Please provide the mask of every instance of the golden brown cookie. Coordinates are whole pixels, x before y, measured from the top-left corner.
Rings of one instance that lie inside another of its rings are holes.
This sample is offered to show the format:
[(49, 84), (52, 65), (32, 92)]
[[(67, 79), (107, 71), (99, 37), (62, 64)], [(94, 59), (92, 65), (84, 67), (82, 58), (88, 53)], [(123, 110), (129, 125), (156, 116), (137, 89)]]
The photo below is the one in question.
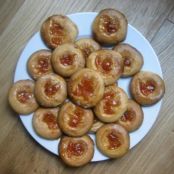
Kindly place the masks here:
[(140, 71), (142, 72), (137, 73), (132, 79), (130, 86), (130, 90), (133, 97), (137, 102), (138, 103), (142, 105), (151, 105), (157, 103), (163, 96), (165, 92), (165, 86), (164, 82), (160, 76), (152, 72), (144, 71)]
[(80, 49), (77, 48), (74, 44), (70, 43), (65, 43), (67, 44), (63, 44), (57, 47), (53, 52), (51, 59), (52, 64), (55, 71), (57, 73), (64, 77), (69, 77), (76, 72), (81, 69), (85, 66), (85, 60), (83, 55)]
[(59, 146), (59, 153), (61, 158), (66, 164), (70, 166), (77, 167), (84, 165), (91, 161), (92, 157), (93, 159), (94, 151), (94, 143), (92, 139), (87, 135), (85, 135), (81, 137), (70, 137), (64, 136), (61, 140)]
[(20, 80), (16, 82), (15, 82), (9, 91), (8, 98), (9, 102), (11, 106), (14, 110), (15, 111), (19, 114), (29, 114), (35, 111), (38, 107), (38, 105), (35, 98), (34, 93), (34, 86), (35, 86), (33, 81), (31, 80)]
[(43, 76), (39, 78), (36, 82), (35, 87), (35, 95), (37, 100), (41, 106), (46, 107), (55, 107), (63, 103), (67, 96), (67, 89), (65, 80), (60, 76), (55, 74), (50, 74)]
[(121, 157), (127, 153), (129, 149), (130, 144), (130, 140), (128, 132), (121, 126), (117, 124), (106, 124), (99, 129), (96, 134), (96, 144), (99, 150), (105, 155), (111, 158), (117, 158)]
[(106, 123), (101, 122), (97, 117), (94, 117), (94, 121), (92, 126), (90, 130), (88, 131), (91, 133), (96, 133), (96, 132), (99, 128), (105, 124)]
[(72, 100), (77, 104), (85, 108), (93, 107), (94, 106), (100, 101), (103, 96), (104, 90), (104, 83), (102, 78), (99, 73), (93, 70), (85, 68), (85, 69), (80, 70), (71, 76), (71, 77), (68, 83), (68, 93)]
[(89, 109), (85, 109), (76, 105), (71, 102), (67, 102), (61, 107), (58, 118), (59, 125), (62, 131), (66, 134), (70, 136), (81, 136), (88, 132), (91, 127), (93, 123), (93, 112)]
[(124, 40), (126, 36), (127, 32), (128, 23), (126, 18), (124, 14), (123, 15), (120, 11), (113, 9), (103, 9), (105, 10), (101, 10), (94, 20), (93, 24), (92, 25), (92, 29), (95, 40), (103, 44), (116, 44)]
[(118, 53), (112, 50), (108, 50), (104, 49), (103, 50), (99, 50), (92, 53), (90, 55), (87, 60), (87, 67), (94, 70), (99, 72), (103, 78), (104, 80), (105, 85), (110, 85), (114, 83), (115, 83), (115, 81), (119, 79), (119, 78), (122, 74), (123, 70), (123, 61), (122, 56)]
[(137, 130), (141, 125), (143, 121), (144, 117), (143, 111), (139, 104), (138, 104), (133, 100), (129, 99), (128, 102), (128, 107), (126, 111), (119, 119), (116, 123), (117, 123), (122, 126), (129, 132), (131, 132)]
[(41, 50), (34, 52), (30, 57), (27, 63), (27, 68), (29, 73), (32, 78), (36, 80), (37, 79), (42, 76), (53, 72), (53, 71), (50, 60), (51, 58), (51, 53), (52, 55), (51, 51), (47, 50)]
[(124, 90), (115, 85), (110, 85), (112, 86), (107, 86), (105, 89), (103, 98), (97, 104), (94, 108), (94, 111), (99, 120), (103, 121), (108, 123), (117, 121), (123, 114), (127, 109), (128, 101), (128, 97)]
[(38, 135), (44, 138), (49, 139), (58, 139), (61, 135), (61, 131), (58, 124), (57, 120), (59, 108), (50, 108), (52, 109), (44, 108), (38, 108), (35, 112), (32, 119), (32, 124), (34, 129)]
[(114, 50), (118, 52), (122, 55), (122, 57), (124, 60), (124, 70), (122, 76), (125, 77), (131, 76), (135, 74), (140, 71), (141, 67), (142, 69), (143, 63), (144, 63), (142, 54), (135, 48), (132, 46), (128, 44), (123, 43), (121, 44), (116, 45), (113, 49)]
[(88, 56), (93, 52), (98, 50), (101, 49), (101, 46), (94, 40), (90, 38), (82, 38), (78, 40), (74, 43), (77, 45), (77, 46), (82, 52), (86, 60), (87, 60)]
[(41, 27), (41, 36), (43, 40), (48, 47), (52, 49), (56, 48), (57, 46), (62, 44), (65, 43), (74, 42), (78, 34), (78, 29), (76, 25), (71, 19), (66, 16), (60, 15), (54, 15), (49, 17), (43, 22), (43, 23)]

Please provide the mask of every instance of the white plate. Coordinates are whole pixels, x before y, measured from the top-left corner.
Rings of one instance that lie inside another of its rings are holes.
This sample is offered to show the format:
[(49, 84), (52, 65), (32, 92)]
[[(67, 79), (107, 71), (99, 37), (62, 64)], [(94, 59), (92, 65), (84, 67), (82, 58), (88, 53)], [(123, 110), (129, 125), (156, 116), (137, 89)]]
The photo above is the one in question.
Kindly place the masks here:
[[(133, 27), (130, 24), (128, 27), (128, 31), (126, 39), (124, 42), (130, 44), (139, 50), (142, 54), (144, 58), (144, 63), (143, 70), (151, 71), (158, 74), (162, 77), (162, 73), (160, 65), (157, 56), (154, 51), (149, 42), (145, 39), (143, 35)], [(30, 79), (28, 74), (26, 68), (27, 61), (30, 55), (37, 50), (47, 48), (42, 41), (38, 31), (29, 41), (23, 51), (18, 61), (16, 68), (14, 79), (15, 82), (22, 79)], [(150, 107), (143, 107), (144, 115), (144, 119), (143, 123), (140, 128), (136, 131), (130, 134), (130, 148), (132, 148), (141, 141), (144, 137), (149, 131), (155, 122), (156, 119), (160, 110), (161, 105), (161, 101), (156, 104)], [(91, 37), (91, 25), (93, 21), (97, 14), (93, 12), (87, 12), (85, 13), (79, 13), (68, 15), (71, 19), (71, 20), (75, 22), (78, 27), (79, 31), (79, 38), (87, 37)], [(59, 140), (47, 140), (40, 137), (35, 133), (32, 127), (32, 114), (28, 116), (20, 116), (22, 122), (25, 127), (30, 134), (38, 143), (51, 152), (57, 155), (58, 153), (58, 146)], [(129, 86), (130, 78), (123, 79), (119, 79), (118, 85), (123, 88), (129, 95), (128, 86)], [(95, 146), (95, 153), (92, 161), (100, 161), (108, 159), (108, 158), (100, 153)], [(95, 139), (94, 135), (89, 135), (94, 139)]]

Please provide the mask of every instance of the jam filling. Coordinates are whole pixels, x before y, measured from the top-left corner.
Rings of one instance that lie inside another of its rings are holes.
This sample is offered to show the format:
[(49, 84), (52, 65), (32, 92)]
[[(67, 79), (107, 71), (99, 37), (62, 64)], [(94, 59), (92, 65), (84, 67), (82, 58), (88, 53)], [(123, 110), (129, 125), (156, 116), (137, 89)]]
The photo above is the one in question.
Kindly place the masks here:
[(57, 120), (55, 116), (50, 112), (48, 112), (44, 114), (43, 119), (43, 120), (47, 125), (49, 129), (57, 129), (58, 127)]
[(85, 149), (83, 143), (81, 142), (70, 142), (67, 147), (67, 152), (69, 156), (69, 157), (74, 156), (80, 156), (84, 153)]
[(104, 108), (104, 113), (109, 114), (114, 114), (114, 110), (111, 108), (119, 105), (119, 101), (115, 99), (115, 93), (112, 91), (108, 91), (110, 92), (106, 92), (104, 95), (104, 105), (103, 110)]
[(51, 27), (50, 28), (50, 33), (53, 35), (62, 35), (63, 33), (64, 28), (59, 24), (57, 23), (52, 23)]
[(108, 34), (112, 34), (116, 32), (117, 32), (117, 31), (119, 27), (119, 23), (117, 19), (116, 18), (112, 18), (106, 15), (104, 15), (102, 19), (103, 19), (103, 27), (105, 28), (103, 28), (106, 33)]
[(113, 150), (114, 149), (119, 148), (121, 146), (121, 142), (118, 136), (115, 131), (112, 131), (112, 132), (107, 135), (107, 136), (109, 143), (109, 149)]
[(131, 65), (131, 59), (129, 58), (125, 58), (124, 61), (124, 66), (126, 66), (130, 67)]
[(121, 121), (125, 122), (128, 121), (130, 122), (133, 121), (136, 115), (135, 111), (133, 110), (127, 110), (123, 115), (121, 118)]
[(49, 61), (48, 57), (42, 57), (44, 58), (40, 58), (38, 61), (38, 63), (37, 67), (38, 71), (42, 73), (46, 73), (49, 69)]
[(147, 83), (141, 82), (140, 83), (140, 89), (143, 95), (147, 96), (155, 91), (155, 86), (153, 82), (149, 81), (145, 82)]
[(97, 57), (96, 60), (96, 65), (101, 67), (106, 73), (110, 72), (112, 69), (112, 67), (113, 63), (111, 58), (107, 57), (102, 60), (101, 61), (101, 57)]
[(75, 90), (74, 92), (73, 90), (73, 94), (77, 96), (81, 96), (85, 99), (88, 100), (89, 97), (93, 96), (94, 90), (94, 85), (92, 79), (88, 78), (89, 77), (85, 77), (80, 81), (82, 82), (78, 84)]
[(69, 125), (72, 127), (77, 127), (80, 122), (81, 122), (82, 118), (82, 117), (84, 114), (84, 110), (81, 108), (77, 106), (76, 109), (75, 109), (73, 114), (70, 120)]
[(53, 44), (57, 45), (61, 45), (62, 43), (62, 38), (58, 37), (52, 37), (51, 40)]
[(60, 59), (61, 64), (65, 66), (68, 66), (73, 64), (75, 56), (77, 55), (75, 54), (67, 54), (63, 55)]
[(47, 81), (45, 85), (45, 93), (47, 96), (51, 96), (56, 94), (60, 87), (60, 85), (58, 83), (54, 84), (51, 83), (51, 81)]
[(64, 30), (65, 30), (60, 24), (56, 23), (53, 22), (51, 26), (50, 27), (51, 38), (51, 42), (56, 45), (58, 45), (62, 44), (63, 38), (61, 37), (64, 37)]
[(30, 92), (28, 92), (24, 90), (17, 92), (17, 98), (20, 103), (25, 103), (30, 99), (32, 98), (33, 94)]

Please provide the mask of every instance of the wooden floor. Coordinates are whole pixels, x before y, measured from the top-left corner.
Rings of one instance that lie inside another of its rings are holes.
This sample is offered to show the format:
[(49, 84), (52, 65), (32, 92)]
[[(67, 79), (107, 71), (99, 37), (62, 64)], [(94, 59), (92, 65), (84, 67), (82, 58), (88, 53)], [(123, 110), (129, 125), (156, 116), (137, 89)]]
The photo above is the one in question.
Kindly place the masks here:
[[(60, 0), (0, 0), (0, 89), (0, 152), (0, 174), (65, 174), (69, 173), (77, 174), (81, 173), (86, 174), (106, 173), (127, 174), (174, 174), (174, 0)], [(130, 24), (131, 24), (144, 34), (146, 38), (150, 41), (156, 52), (160, 60), (166, 86), (166, 92), (160, 114), (155, 124), (148, 135), (144, 139), (141, 143), (134, 148), (124, 157), (120, 159), (95, 163), (91, 163), (81, 168), (75, 169), (69, 168), (62, 163), (57, 156), (53, 155), (41, 147), (31, 138), (22, 125), (18, 117), (10, 108), (7, 101), (7, 93), (12, 81), (16, 63), (28, 39), (37, 31), (38, 31), (43, 20), (50, 15), (57, 13), (67, 14), (76, 12), (91, 11), (98, 11), (108, 7), (115, 8), (122, 11), (128, 18)]]

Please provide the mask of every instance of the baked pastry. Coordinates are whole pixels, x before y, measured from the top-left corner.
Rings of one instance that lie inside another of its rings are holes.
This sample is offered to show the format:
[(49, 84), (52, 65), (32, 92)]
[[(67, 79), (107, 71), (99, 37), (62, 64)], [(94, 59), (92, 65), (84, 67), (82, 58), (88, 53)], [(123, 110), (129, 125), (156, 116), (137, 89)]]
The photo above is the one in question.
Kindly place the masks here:
[(111, 158), (117, 158), (121, 157), (127, 153), (129, 149), (130, 144), (130, 140), (128, 132), (121, 126), (117, 124), (107, 124), (105, 125), (104, 125), (97, 131), (96, 136), (96, 144), (99, 150), (105, 155)]
[(92, 139), (87, 135), (85, 135), (81, 137), (70, 137), (64, 136), (61, 140), (59, 144), (59, 154), (61, 158), (66, 164), (70, 166), (77, 167), (84, 165), (91, 161), (92, 157), (93, 159), (94, 151), (94, 143)]
[(60, 15), (54, 15), (49, 17), (43, 22), (43, 23), (41, 27), (41, 36), (43, 40), (48, 47), (52, 49), (56, 48), (57, 46), (62, 44), (65, 43), (74, 42), (78, 34), (78, 29), (76, 25), (71, 19), (66, 16)]
[(35, 95), (37, 100), (41, 106), (46, 107), (55, 107), (63, 103), (67, 96), (67, 89), (65, 80), (60, 76), (55, 74), (50, 74), (43, 76), (39, 78), (36, 82), (35, 87)]
[(63, 44), (57, 47), (53, 52), (51, 59), (52, 64), (55, 71), (57, 73), (64, 77), (69, 77), (74, 73), (81, 69), (85, 66), (85, 60), (83, 55), (80, 49), (76, 48), (76, 47), (74, 44), (70, 43), (65, 43), (67, 44)]
[(57, 119), (58, 115), (59, 108), (53, 108), (49, 109), (43, 108), (38, 108), (35, 112), (32, 119), (32, 124), (34, 129), (38, 135), (44, 138), (49, 139), (58, 139), (61, 135), (61, 131), (58, 125)]
[(112, 50), (106, 50), (102, 49), (104, 50), (99, 50), (92, 53), (90, 55), (87, 60), (87, 64), (86, 62), (88, 68), (95, 70), (99, 72), (101, 72), (100, 73), (104, 80), (105, 85), (110, 85), (114, 83), (122, 75), (123, 69), (123, 61), (122, 56), (118, 53)]
[(22, 80), (15, 82), (9, 91), (8, 97), (9, 103), (13, 109), (15, 111), (19, 114), (29, 114), (35, 111), (38, 107), (38, 105), (35, 98), (34, 93), (34, 82), (31, 80)]
[(74, 43), (77, 45), (77, 46), (82, 52), (86, 60), (87, 60), (88, 56), (93, 52), (98, 50), (101, 49), (101, 46), (94, 40), (90, 38), (82, 38), (78, 40)]
[(139, 104), (138, 104), (133, 100), (129, 99), (128, 102), (128, 107), (126, 111), (119, 119), (116, 123), (117, 123), (122, 126), (129, 132), (131, 132), (137, 130), (141, 125), (143, 121), (144, 117), (143, 111)]
[(92, 29), (95, 40), (103, 44), (111, 45), (109, 44), (116, 44), (124, 40), (126, 36), (127, 32), (128, 23), (126, 18), (124, 14), (123, 15), (120, 11), (113, 9), (104, 9), (103, 11), (102, 9), (96, 17), (92, 25)]
[(112, 86), (107, 86), (105, 89), (103, 99), (99, 101), (95, 107), (94, 106), (94, 111), (99, 120), (103, 121), (108, 123), (117, 121), (123, 114), (127, 109), (128, 101), (128, 97), (126, 93), (122, 89), (115, 85), (110, 85)]
[(105, 124), (106, 123), (101, 122), (97, 117), (94, 117), (94, 121), (92, 126), (89, 132), (92, 133), (96, 133), (97, 130)]
[(51, 58), (51, 53), (52, 55), (51, 51), (47, 50), (41, 50), (34, 52), (30, 57), (27, 63), (27, 68), (29, 73), (32, 78), (36, 80), (37, 79), (42, 76), (53, 72), (53, 71), (50, 60)]
[(130, 90), (133, 97), (137, 102), (138, 103), (142, 105), (151, 105), (157, 103), (163, 96), (165, 92), (165, 87), (164, 82), (160, 76), (152, 72), (145, 71), (141, 71), (138, 73), (132, 78), (130, 86)]
[(104, 90), (104, 83), (102, 78), (99, 73), (95, 71), (90, 69), (85, 68), (81, 70), (80, 70), (71, 76), (71, 77), (68, 83), (68, 93), (72, 100), (77, 104), (85, 108), (93, 107), (94, 106), (100, 101), (103, 96)]
[(144, 63), (142, 54), (135, 48), (132, 46), (128, 44), (123, 43), (121, 44), (116, 45), (113, 49), (114, 50), (118, 52), (122, 55), (122, 57), (124, 60), (124, 70), (122, 76), (125, 77), (131, 76), (135, 74), (140, 71), (141, 67), (142, 69), (143, 63)]
[(80, 107), (76, 105), (71, 102), (67, 102), (61, 107), (58, 118), (59, 125), (62, 131), (66, 134), (70, 136), (81, 136), (88, 132), (91, 127), (93, 123), (93, 112), (89, 109), (85, 109)]

